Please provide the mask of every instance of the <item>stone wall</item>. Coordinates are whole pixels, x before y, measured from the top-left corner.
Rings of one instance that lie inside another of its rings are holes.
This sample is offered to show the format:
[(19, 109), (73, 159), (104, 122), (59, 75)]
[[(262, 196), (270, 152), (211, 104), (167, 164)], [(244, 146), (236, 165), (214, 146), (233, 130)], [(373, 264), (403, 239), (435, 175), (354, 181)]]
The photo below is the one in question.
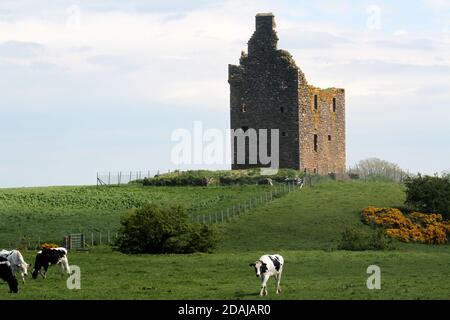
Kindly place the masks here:
[[(229, 65), (230, 101), (230, 108), (231, 128), (236, 129), (245, 127), (258, 129), (279, 129), (280, 141), (280, 167), (299, 167), (299, 154), (298, 143), (299, 139), (298, 122), (298, 69), (289, 53), (282, 50), (277, 50), (277, 44), (278, 38), (273, 28), (274, 24), (273, 15), (258, 15), (256, 19), (256, 29), (248, 44), (248, 55), (242, 53), (239, 66)], [(236, 155), (235, 153), (233, 169), (252, 167), (249, 165), (242, 165), (236, 164)], [(267, 145), (270, 150), (270, 138)], [(256, 166), (262, 166), (259, 162)]]
[[(345, 94), (343, 89), (330, 88), (324, 90), (308, 85), (303, 73), (297, 66), (291, 56), (287, 51), (277, 49), (278, 38), (275, 29), (275, 22), (273, 14), (257, 14), (256, 19), (256, 29), (248, 43), (248, 54), (242, 52), (239, 66), (229, 64), (230, 103), (230, 128), (235, 129), (243, 128), (266, 129), (279, 129), (279, 137), (280, 155), (279, 163), (281, 168), (305, 169), (323, 174), (331, 172), (339, 173), (345, 171)], [(263, 166), (259, 162), (254, 165), (249, 164), (247, 156), (246, 164), (241, 165), (236, 163), (236, 148), (232, 168), (236, 169)], [(317, 135), (317, 150), (314, 149), (314, 135)], [(317, 111), (314, 105), (314, 95), (317, 95)], [(336, 98), (336, 110), (333, 112), (333, 98)]]
[[(320, 89), (306, 84), (301, 90), (307, 94), (300, 97), (300, 169), (305, 169), (313, 173), (326, 174), (331, 172), (338, 173), (343, 173), (345, 169), (345, 93), (344, 89), (333, 88), (325, 89)], [(315, 107), (314, 99), (315, 94), (317, 97), (317, 110)], [(315, 149), (314, 135), (317, 135), (317, 144)], [(333, 107), (333, 99), (335, 99), (335, 110)]]

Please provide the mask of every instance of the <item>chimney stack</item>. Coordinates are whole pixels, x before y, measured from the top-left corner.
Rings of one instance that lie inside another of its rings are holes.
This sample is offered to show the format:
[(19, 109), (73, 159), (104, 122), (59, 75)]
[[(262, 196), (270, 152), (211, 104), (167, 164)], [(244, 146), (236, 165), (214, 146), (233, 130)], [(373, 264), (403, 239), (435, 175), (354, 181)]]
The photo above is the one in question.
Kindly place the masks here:
[(256, 16), (256, 31), (264, 31), (269, 32), (275, 29), (276, 25), (275, 22), (275, 18), (273, 14), (271, 13), (258, 13)]

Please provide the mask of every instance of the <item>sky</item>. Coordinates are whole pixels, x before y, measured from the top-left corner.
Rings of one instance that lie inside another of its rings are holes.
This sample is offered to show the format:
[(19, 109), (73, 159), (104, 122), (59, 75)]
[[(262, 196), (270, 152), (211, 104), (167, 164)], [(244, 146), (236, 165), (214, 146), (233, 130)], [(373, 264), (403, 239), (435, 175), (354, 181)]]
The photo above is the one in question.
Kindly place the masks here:
[(252, 0), (175, 1), (149, 0), (132, 1), (110, 0), (62, 1), (40, 0), (38, 7), (35, 1), (1, 0), (0, 5), (0, 187), (96, 184), (96, 172), (141, 170), (160, 171), (201, 167), (207, 169), (228, 168), (228, 164), (179, 165), (172, 162), (171, 155), (175, 143), (171, 138), (173, 131), (182, 128), (192, 131), (195, 121), (201, 121), (205, 129), (226, 129), (229, 125), (229, 105), (228, 64), (237, 64), (241, 51), (247, 51), (247, 42), (254, 30), (255, 14), (261, 12), (275, 13), (280, 48), (290, 51), (309, 83), (319, 87), (343, 87), (346, 91), (347, 166), (362, 159), (376, 157), (396, 163), (406, 170), (430, 174), (450, 170), (450, 0), (382, 1), (282, 1)]

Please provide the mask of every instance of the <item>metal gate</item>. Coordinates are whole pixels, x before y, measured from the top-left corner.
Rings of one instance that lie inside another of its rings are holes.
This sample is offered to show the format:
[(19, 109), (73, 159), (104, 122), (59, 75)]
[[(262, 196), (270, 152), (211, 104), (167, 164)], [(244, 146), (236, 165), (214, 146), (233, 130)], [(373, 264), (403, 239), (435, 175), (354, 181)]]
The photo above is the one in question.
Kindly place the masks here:
[(80, 233), (78, 234), (71, 234), (65, 237), (65, 240), (66, 248), (70, 250), (85, 250), (85, 239), (84, 234)]

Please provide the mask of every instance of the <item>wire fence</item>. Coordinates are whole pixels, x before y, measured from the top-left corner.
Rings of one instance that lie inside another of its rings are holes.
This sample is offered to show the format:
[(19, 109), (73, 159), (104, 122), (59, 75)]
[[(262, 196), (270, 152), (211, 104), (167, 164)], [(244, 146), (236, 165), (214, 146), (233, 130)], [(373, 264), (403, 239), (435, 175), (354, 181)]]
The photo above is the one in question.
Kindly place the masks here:
[[(238, 216), (248, 211), (266, 204), (279, 197), (288, 193), (302, 189), (306, 183), (301, 179), (299, 183), (290, 183), (275, 185), (268, 191), (254, 197), (244, 202), (232, 206), (222, 210), (200, 215), (192, 216), (191, 219), (199, 223), (211, 224), (229, 222), (234, 216)], [(309, 182), (311, 186), (312, 181), (310, 178)]]
[(122, 185), (126, 185), (133, 181), (142, 179), (147, 178), (151, 178), (159, 174), (159, 171), (152, 171), (148, 170), (146, 171), (126, 171), (110, 172), (112, 171), (106, 172), (97, 172), (97, 186), (105, 186)]

